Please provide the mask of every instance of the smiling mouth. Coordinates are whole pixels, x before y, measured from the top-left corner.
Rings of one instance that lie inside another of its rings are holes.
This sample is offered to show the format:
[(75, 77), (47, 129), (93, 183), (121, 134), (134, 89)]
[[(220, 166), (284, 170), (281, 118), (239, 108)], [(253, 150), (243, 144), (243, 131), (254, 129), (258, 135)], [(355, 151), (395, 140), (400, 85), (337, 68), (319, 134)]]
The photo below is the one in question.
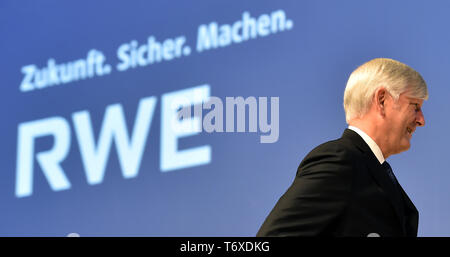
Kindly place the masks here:
[(413, 129), (409, 127), (407, 127), (407, 130), (408, 134), (412, 135), (413, 131)]

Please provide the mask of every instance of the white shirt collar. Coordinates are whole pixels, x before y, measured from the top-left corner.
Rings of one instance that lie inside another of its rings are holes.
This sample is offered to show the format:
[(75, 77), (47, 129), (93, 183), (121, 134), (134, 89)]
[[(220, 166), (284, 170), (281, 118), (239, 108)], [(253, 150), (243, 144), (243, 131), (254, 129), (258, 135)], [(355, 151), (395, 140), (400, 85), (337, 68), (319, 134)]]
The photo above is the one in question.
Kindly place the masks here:
[(353, 126), (349, 126), (348, 128), (354, 131), (361, 136), (366, 143), (367, 143), (371, 150), (374, 154), (380, 163), (380, 164), (384, 163), (385, 159), (383, 155), (381, 150), (374, 140), (363, 131), (362, 130), (358, 128)]

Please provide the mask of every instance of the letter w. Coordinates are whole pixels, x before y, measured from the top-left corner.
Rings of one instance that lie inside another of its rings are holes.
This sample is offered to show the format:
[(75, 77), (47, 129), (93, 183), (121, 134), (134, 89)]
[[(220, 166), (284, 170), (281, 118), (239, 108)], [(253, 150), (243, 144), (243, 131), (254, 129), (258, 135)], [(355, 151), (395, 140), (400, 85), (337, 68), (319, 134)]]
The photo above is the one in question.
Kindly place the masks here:
[(104, 118), (100, 132), (97, 146), (95, 145), (93, 131), (90, 120), (90, 116), (88, 111), (81, 111), (73, 114), (73, 119), (80, 151), (88, 182), (91, 185), (98, 184), (102, 182), (112, 142), (114, 140), (116, 147), (122, 172), (124, 178), (132, 178), (137, 176), (143, 152), (151, 123), (157, 99), (154, 97), (148, 97), (140, 100), (130, 143), (128, 135), (126, 123), (122, 107), (120, 104), (109, 105), (106, 109)]

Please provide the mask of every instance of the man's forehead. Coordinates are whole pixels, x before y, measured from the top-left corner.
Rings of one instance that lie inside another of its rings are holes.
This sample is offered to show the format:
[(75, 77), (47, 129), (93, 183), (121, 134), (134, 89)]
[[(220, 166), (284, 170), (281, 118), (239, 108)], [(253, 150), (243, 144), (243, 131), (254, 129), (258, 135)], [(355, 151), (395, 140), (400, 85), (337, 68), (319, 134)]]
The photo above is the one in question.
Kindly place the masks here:
[(399, 97), (402, 98), (409, 99), (407, 100), (423, 103), (424, 99), (418, 97), (412, 94), (411, 91), (406, 91), (403, 93), (401, 93)]
[[(416, 103), (420, 105), (421, 106), (423, 105), (424, 99), (418, 98), (413, 96), (403, 95), (403, 97), (408, 101), (412, 103)], [(402, 96), (402, 95), (400, 96), (401, 98)]]

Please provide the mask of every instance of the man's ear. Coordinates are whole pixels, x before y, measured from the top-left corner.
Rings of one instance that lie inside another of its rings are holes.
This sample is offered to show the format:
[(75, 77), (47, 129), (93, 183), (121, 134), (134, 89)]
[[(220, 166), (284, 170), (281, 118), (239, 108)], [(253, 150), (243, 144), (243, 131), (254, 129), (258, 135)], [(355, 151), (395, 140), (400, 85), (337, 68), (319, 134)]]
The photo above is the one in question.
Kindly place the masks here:
[(381, 87), (382, 88), (377, 89), (375, 93), (375, 103), (377, 107), (377, 108), (384, 117), (385, 113), (385, 105), (387, 94), (387, 92), (385, 88)]

